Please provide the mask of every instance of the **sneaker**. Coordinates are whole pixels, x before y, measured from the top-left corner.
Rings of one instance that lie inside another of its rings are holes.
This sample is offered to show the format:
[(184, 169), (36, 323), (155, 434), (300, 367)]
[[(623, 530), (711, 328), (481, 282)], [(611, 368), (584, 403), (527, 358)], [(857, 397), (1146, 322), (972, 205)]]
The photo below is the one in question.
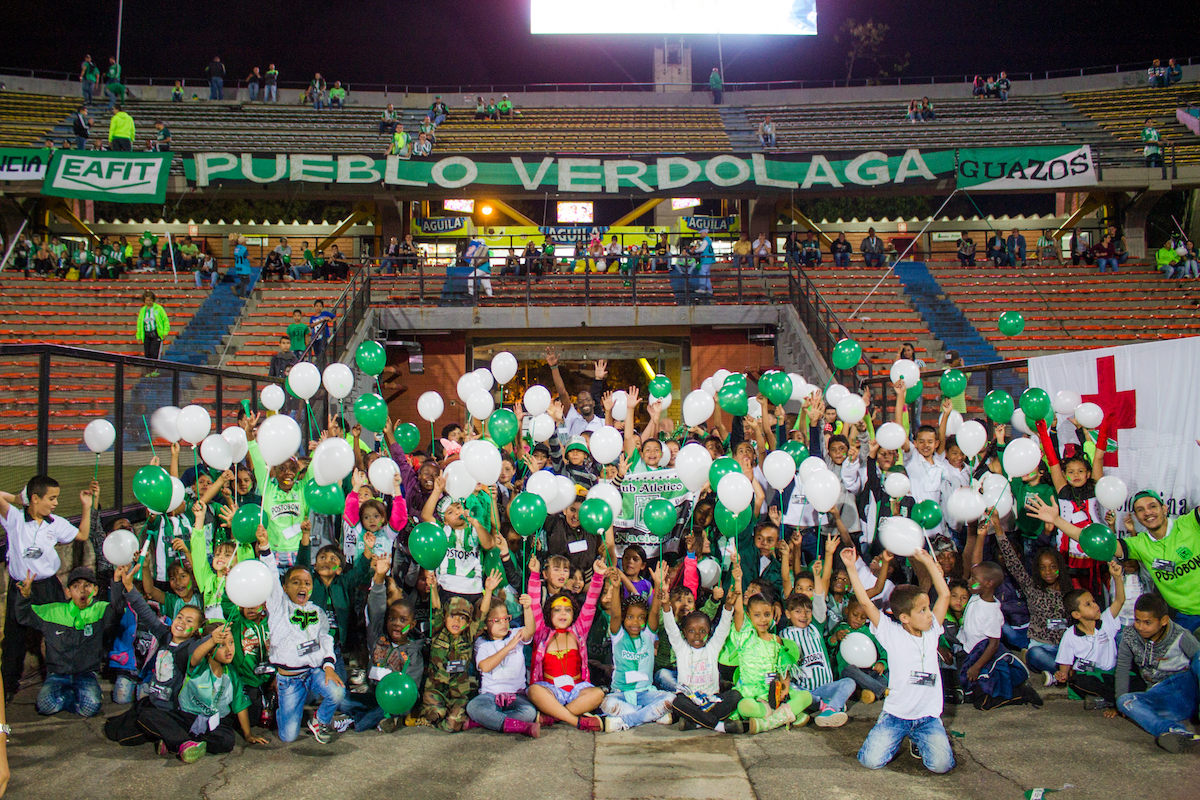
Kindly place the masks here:
[[(604, 718), (604, 732), (616, 732), (629, 729), (627, 724), (620, 717), (611, 716)], [(582, 717), (580, 720), (581, 726), (584, 721)]]
[(316, 741), (321, 744), (327, 744), (332, 741), (334, 730), (332, 724), (320, 724), (315, 717), (308, 722), (308, 728), (313, 735)]
[(179, 758), (183, 763), (188, 764), (194, 763), (205, 755), (207, 751), (207, 744), (203, 742), (187, 741), (180, 747), (179, 754)]
[(401, 725), (401, 718), (397, 717), (386, 717), (377, 725), (377, 730), (383, 733), (392, 733)]
[(1200, 736), (1183, 731), (1168, 731), (1156, 738), (1156, 744), (1160, 747), (1168, 752), (1176, 754), (1192, 749), (1200, 740)]
[(1113, 707), (1106, 699), (1093, 696), (1087, 696), (1084, 700), (1084, 706), (1085, 710), (1098, 710)]
[(966, 696), (964, 690), (960, 687), (955, 687), (947, 698), (950, 703), (954, 705), (963, 705), (966, 701)]
[(1041, 697), (1026, 680), (1021, 683), (1018, 687), (1019, 692), (1023, 701), (1038, 708), (1042, 707), (1044, 702)]
[(1051, 687), (1057, 684), (1054, 674), (1048, 671), (1043, 671), (1043, 674), (1045, 677), (1044, 687)]
[(672, 715), (669, 710), (657, 719), (657, 723), (661, 725), (668, 726), (672, 725)]
[(602, 732), (606, 730), (605, 722), (595, 715), (589, 714), (585, 714), (579, 717), (577, 726), (579, 730), (595, 732)]
[(422, 716), (415, 716), (411, 715), (405, 718), (405, 725), (409, 727), (414, 727), (429, 726), (430, 724), (426, 718)]
[(360, 668), (350, 669), (348, 674), (349, 684), (356, 686), (363, 685), (366, 680), (366, 671)]
[(860, 702), (867, 704), (871, 704), (875, 702), (876, 698), (874, 692), (865, 689), (861, 691), (860, 698)]
[(910, 756), (920, 761), (922, 757), (918, 747), (915, 741), (909, 738), (909, 752)]
[(790, 724), (790, 727), (794, 729), (806, 726), (810, 721), (811, 717), (806, 713), (797, 714), (795, 721)]
[(747, 732), (748, 728), (746, 721), (732, 720), (726, 720), (723, 722), (725, 733), (730, 734), (743, 734)]
[(163, 757), (171, 755), (166, 743), (160, 740), (156, 748), (156, 751), (158, 755)]
[(339, 733), (344, 732), (354, 726), (354, 721), (352, 717), (346, 714), (338, 712), (334, 717), (331, 723), (331, 727)]
[(843, 711), (837, 711), (830, 708), (826, 708), (817, 714), (814, 721), (817, 727), (830, 728), (840, 727), (846, 724), (848, 720), (848, 715)]

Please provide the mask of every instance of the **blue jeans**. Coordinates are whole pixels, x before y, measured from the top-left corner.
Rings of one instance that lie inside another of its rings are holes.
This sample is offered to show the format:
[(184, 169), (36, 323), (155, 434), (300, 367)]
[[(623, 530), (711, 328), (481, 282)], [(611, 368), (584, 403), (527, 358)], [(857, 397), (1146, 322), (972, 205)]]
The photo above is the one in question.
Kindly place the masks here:
[(76, 150), (86, 150), (88, 138), (85, 136), (76, 136)]
[[(1193, 259), (1189, 259), (1183, 264), (1181, 277), (1196, 277), (1200, 276), (1200, 263)], [(1116, 270), (1114, 267), (1114, 273)]]
[(112, 692), (112, 702), (124, 705), (132, 703), (136, 699), (140, 683), (128, 674), (120, 674), (115, 679)]
[(259, 92), (259, 84), (254, 82), (248, 83), (249, 95), (249, 101), (254, 102), (258, 100)]
[(220, 77), (210, 77), (210, 100), (223, 100), (223, 90), (224, 80)]
[(864, 253), (865, 267), (880, 267), (883, 263), (883, 255), (880, 253)]
[(842, 671), (843, 676), (851, 680), (855, 684), (865, 690), (872, 691), (878, 698), (882, 697), (888, 686), (886, 679), (887, 671), (878, 676), (872, 669), (864, 670), (848, 663)]
[(1054, 673), (1057, 669), (1056, 658), (1057, 648), (1049, 645), (1031, 644), (1026, 652), (1025, 661), (1030, 670), (1036, 672), (1047, 672)]
[(277, 85), (273, 84), (264, 87), (264, 102), (277, 102)]
[[(849, 678), (842, 678), (831, 683), (809, 690), (814, 700), (822, 701), (826, 705), (835, 710), (840, 711), (844, 710), (848, 700), (856, 688), (855, 682)], [(800, 688), (797, 684), (793, 683), (793, 688)]]
[(39, 714), (52, 715), (65, 710), (87, 718), (101, 713), (102, 693), (95, 672), (73, 674), (48, 673), (36, 701), (36, 709)]
[(939, 717), (925, 717), (914, 720), (899, 719), (883, 711), (858, 752), (858, 759), (862, 765), (870, 769), (879, 769), (887, 765), (894, 756), (903, 738), (907, 737), (917, 745), (926, 768), (937, 774), (948, 773), (955, 765), (954, 756), (945, 730)]
[(1189, 719), (1197, 710), (1198, 684), (1200, 680), (1200, 653), (1191, 660), (1190, 669), (1170, 676), (1143, 692), (1124, 694), (1117, 698), (1117, 705), (1120, 712), (1131, 719), (1152, 735), (1156, 737), (1168, 732), (1190, 733), (1181, 723)]
[(1027, 648), (1029, 645), (1028, 624), (1018, 627), (1014, 627), (1006, 623), (1002, 624), (1002, 635), (1001, 640), (1003, 644), (1011, 649), (1018, 650)]
[(297, 264), (291, 266), (291, 274), (294, 280), (300, 280), (302, 275), (311, 275), (314, 269), (306, 264)]
[(1115, 274), (1118, 270), (1118, 263), (1116, 258), (1098, 258), (1096, 262), (1098, 268), (1098, 272), (1103, 273), (1105, 270), (1105, 266), (1111, 266), (1111, 271)]
[(86, 80), (82, 82), (82, 92), (85, 105), (90, 105), (93, 100), (94, 91), (96, 83)]
[(711, 295), (713, 291), (712, 283), (709, 277), (712, 264), (710, 259), (704, 258), (700, 259), (695, 273), (691, 273), (690, 282), (691, 291), (695, 294), (702, 293)]
[(1200, 626), (1200, 615), (1190, 615), (1177, 612), (1173, 620), (1180, 626), (1186, 629), (1190, 632), (1195, 633)]
[[(216, 284), (220, 274), (214, 269), (207, 277), (211, 288), (215, 289)], [(194, 272), (195, 284), (196, 288), (201, 288), (204, 281), (204, 273), (198, 270)]]
[(288, 742), (295, 741), (299, 734), (305, 705), (310, 694), (314, 695), (321, 701), (316, 713), (317, 720), (322, 724), (330, 723), (345, 694), (344, 687), (328, 681), (323, 668), (312, 668), (296, 675), (277, 674), (278, 701), (277, 724), (281, 741)]
[(841, 267), (845, 268), (850, 266), (850, 253), (834, 253), (833, 255), (835, 267)]
[(669, 703), (674, 697), (674, 693), (649, 689), (636, 693), (632, 703), (625, 700), (625, 693), (613, 692), (607, 695), (602, 703), (601, 707), (607, 715), (618, 717), (630, 728), (655, 721), (669, 711)]
[(315, 110), (321, 110), (324, 106), (324, 101), (319, 97), (314, 99), (313, 106)]
[(468, 716), (479, 725), (494, 731), (503, 731), (503, 726), (506, 719), (513, 719), (523, 722), (535, 722), (538, 718), (538, 711), (524, 694), (516, 694), (513, 701), (507, 708), (501, 709), (496, 703), (496, 695), (489, 693), (481, 693), (468, 702), (466, 709)]
[(657, 671), (654, 676), (654, 685), (664, 691), (675, 693), (678, 689), (678, 683), (677, 670), (668, 668), (662, 668)]

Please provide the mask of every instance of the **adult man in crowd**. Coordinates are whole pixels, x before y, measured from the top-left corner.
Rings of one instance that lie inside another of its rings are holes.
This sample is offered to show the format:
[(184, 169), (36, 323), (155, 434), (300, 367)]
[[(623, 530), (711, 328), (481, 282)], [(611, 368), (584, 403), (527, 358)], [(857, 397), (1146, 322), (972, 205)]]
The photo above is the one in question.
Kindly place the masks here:
[(123, 102), (125, 91), (121, 79), (121, 68), (114, 57), (110, 57), (109, 64), (105, 77), (106, 86), (105, 91), (106, 95), (109, 99), (109, 110), (113, 110), (115, 106), (119, 101)]
[(962, 267), (976, 266), (976, 259), (977, 245), (975, 244), (968, 231), (962, 231), (959, 239), (956, 244), (957, 256)]
[(822, 255), (819, 242), (814, 236), (813, 232), (809, 230), (804, 241), (802, 242), (801, 259), (805, 267), (814, 267), (819, 266), (822, 262)]
[(84, 106), (79, 108), (73, 118), (73, 131), (75, 138), (75, 146), (77, 150), (86, 150), (88, 138), (90, 130), (90, 121), (87, 108), (88, 107)]
[(260, 85), (262, 81), (262, 77), (258, 67), (254, 67), (246, 80), (249, 92), (249, 100), (255, 103), (258, 99)]
[(718, 68), (714, 67), (710, 75), (709, 82), (710, 90), (712, 91), (714, 104), (720, 105), (723, 101), (723, 81)]
[(586, 431), (595, 432), (604, 427), (605, 421), (603, 415), (597, 417), (594, 396), (603, 393), (607, 362), (602, 359), (595, 362), (594, 380), (590, 391), (582, 391), (578, 393), (573, 405), (561, 374), (558, 353), (548, 347), (544, 355), (550, 368), (560, 402), (569, 407), (563, 422), (566, 433), (565, 440), (570, 440)]
[(264, 102), (277, 102), (278, 74), (274, 64), (270, 64), (264, 78)]
[(741, 232), (739, 239), (732, 247), (732, 267), (737, 270), (743, 267), (750, 268), (752, 259), (752, 246), (749, 240), (747, 232)]
[(116, 105), (114, 113), (110, 120), (108, 140), (111, 150), (121, 152), (130, 152), (132, 148), (132, 142), (135, 136), (135, 127), (133, 119), (123, 110), (122, 106)]
[(1026, 241), (1024, 236), (1020, 233), (1018, 229), (1014, 228), (1011, 232), (1006, 241), (1006, 247), (1009, 266), (1016, 266), (1019, 260), (1020, 266), (1024, 267), (1027, 263), (1026, 258)]
[(884, 242), (876, 234), (875, 228), (871, 227), (868, 231), (868, 236), (862, 240), (860, 247), (860, 252), (864, 255), (865, 266), (870, 267), (878, 267), (883, 265)]
[(383, 274), (392, 275), (396, 272), (397, 265), (400, 261), (400, 245), (397, 237), (391, 237), (389, 242), (385, 247), (382, 256), (381, 271)]
[(95, 89), (100, 77), (99, 67), (92, 61), (92, 57), (88, 53), (81, 64), (80, 77), (84, 102), (87, 106), (92, 103)]
[(205, 70), (208, 76), (210, 85), (210, 100), (223, 100), (223, 90), (225, 74), (226, 74), (225, 65), (220, 61), (219, 57), (215, 56)]
[(439, 126), (446, 121), (448, 114), (448, 108), (440, 96), (436, 96), (434, 101), (431, 105), (429, 112), (432, 121), (435, 126)]

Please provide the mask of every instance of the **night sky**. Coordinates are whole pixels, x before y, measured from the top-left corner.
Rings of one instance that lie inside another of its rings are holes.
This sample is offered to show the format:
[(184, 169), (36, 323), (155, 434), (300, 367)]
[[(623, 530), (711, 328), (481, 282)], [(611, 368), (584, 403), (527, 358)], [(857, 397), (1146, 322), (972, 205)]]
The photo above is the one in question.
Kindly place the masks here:
[[(652, 46), (661, 36), (535, 36), (529, 33), (529, 0), (421, 0), (338, 2), (261, 0), (249, 3), (225, 0), (180, 4), (146, 0), (126, 0), (122, 59), (126, 76), (182, 77), (193, 83), (203, 81), (203, 68), (215, 53), (229, 65), (229, 80), (244, 78), (251, 67), (276, 62), (284, 81), (306, 80), (318, 69), (328, 78), (354, 83), (435, 84), (650, 81)], [(1142, 3), (1108, 0), (1080, 3), (1049, 0), (993, 2), (818, 0), (820, 35), (814, 37), (722, 36), (727, 82), (768, 80), (833, 79), (845, 76), (845, 53), (833, 36), (847, 16), (890, 24), (888, 49), (911, 54), (906, 76), (951, 75), (1007, 70), (1016, 73), (1200, 55), (1195, 36), (1200, 27), (1200, 4), (1193, 2)], [(2, 0), (4, 18), (21, 26), (20, 46), (7, 49), (2, 66), (76, 72), (85, 52), (104, 65), (116, 46), (117, 0), (63, 3)], [(716, 36), (691, 38), (695, 78), (703, 79), (717, 60)], [(602, 14), (603, 0), (589, 3)]]

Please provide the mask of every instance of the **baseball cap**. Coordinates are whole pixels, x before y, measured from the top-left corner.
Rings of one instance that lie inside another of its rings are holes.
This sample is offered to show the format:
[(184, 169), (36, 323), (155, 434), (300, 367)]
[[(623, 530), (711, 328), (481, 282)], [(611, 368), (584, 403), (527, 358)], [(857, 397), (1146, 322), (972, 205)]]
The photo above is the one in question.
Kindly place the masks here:
[(469, 620), (473, 618), (473, 610), (471, 604), (465, 599), (461, 597), (452, 597), (447, 605), (446, 616), (465, 616)]
[(94, 571), (87, 567), (76, 567), (69, 573), (67, 583), (68, 587), (78, 580), (85, 580), (96, 585), (97, 581)]
[(570, 440), (566, 447), (566, 452), (570, 452), (576, 450), (591, 454), (587, 443), (582, 436), (576, 436)]
[(551, 456), (550, 455), (550, 451), (548, 446), (544, 443), (539, 443), (533, 447), (531, 453), (541, 453), (547, 457)]

